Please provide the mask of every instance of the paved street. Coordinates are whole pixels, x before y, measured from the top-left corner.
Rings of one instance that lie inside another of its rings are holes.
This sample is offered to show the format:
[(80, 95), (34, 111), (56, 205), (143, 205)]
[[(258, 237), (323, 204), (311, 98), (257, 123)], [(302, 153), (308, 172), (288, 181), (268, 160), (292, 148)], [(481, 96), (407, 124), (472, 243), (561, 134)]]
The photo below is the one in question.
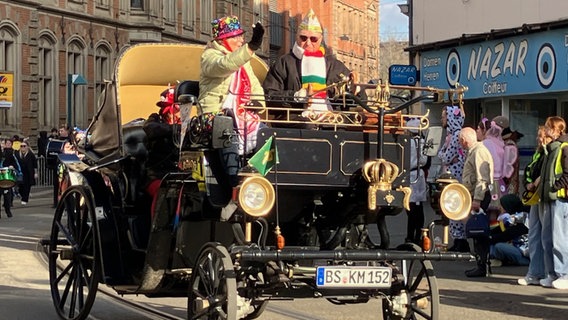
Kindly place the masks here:
[[(0, 223), (0, 319), (57, 319), (49, 293), (48, 274), (42, 256), (36, 253), (37, 240), (49, 233), (52, 213), (49, 189), (33, 189), (30, 204), (24, 207), (16, 200), (14, 210), (14, 217), (8, 220), (3, 213)], [(472, 262), (434, 262), (441, 298), (441, 320), (517, 319), (565, 319), (568, 306), (568, 292), (538, 287), (523, 287), (516, 285), (516, 279), (524, 275), (526, 267), (506, 267), (494, 268), (494, 277), (473, 280), (465, 278), (462, 271), (474, 266)], [(309, 299), (305, 300), (271, 302), (260, 319), (380, 319), (380, 301), (372, 301), (366, 304), (341, 306), (336, 306), (322, 299)], [(148, 319), (130, 310), (113, 306), (105, 300), (104, 295), (98, 295), (93, 311), (93, 319), (115, 319), (118, 314), (120, 319)], [(133, 299), (158, 306), (164, 310), (171, 309), (174, 314), (183, 317), (187, 299), (151, 299), (143, 297), (132, 297)], [(404, 237), (403, 232), (407, 218), (403, 215), (388, 218), (393, 243), (400, 243)], [(433, 214), (429, 212), (429, 218), (433, 219)]]

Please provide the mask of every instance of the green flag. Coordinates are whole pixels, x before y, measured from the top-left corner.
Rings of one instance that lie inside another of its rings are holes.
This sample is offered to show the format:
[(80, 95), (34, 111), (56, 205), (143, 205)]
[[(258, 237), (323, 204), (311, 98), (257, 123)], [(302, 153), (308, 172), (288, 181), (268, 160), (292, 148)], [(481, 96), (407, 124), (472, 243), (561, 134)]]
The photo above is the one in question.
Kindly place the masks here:
[(265, 143), (258, 151), (258, 152), (249, 159), (248, 163), (255, 168), (264, 176), (267, 174), (276, 163), (279, 163), (278, 154), (276, 147), (276, 144), (273, 140), (273, 136), (271, 136)]

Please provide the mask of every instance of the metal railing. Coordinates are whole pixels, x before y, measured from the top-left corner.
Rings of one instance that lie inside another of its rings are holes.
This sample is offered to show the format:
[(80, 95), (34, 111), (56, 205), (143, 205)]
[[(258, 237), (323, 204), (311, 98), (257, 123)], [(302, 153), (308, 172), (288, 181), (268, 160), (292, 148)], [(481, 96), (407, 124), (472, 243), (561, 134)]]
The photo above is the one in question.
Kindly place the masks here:
[(38, 165), (38, 178), (36, 182), (37, 187), (38, 186), (52, 186), (53, 180), (53, 169), (48, 169), (46, 165), (46, 158), (42, 156), (38, 156), (40, 157), (37, 157)]

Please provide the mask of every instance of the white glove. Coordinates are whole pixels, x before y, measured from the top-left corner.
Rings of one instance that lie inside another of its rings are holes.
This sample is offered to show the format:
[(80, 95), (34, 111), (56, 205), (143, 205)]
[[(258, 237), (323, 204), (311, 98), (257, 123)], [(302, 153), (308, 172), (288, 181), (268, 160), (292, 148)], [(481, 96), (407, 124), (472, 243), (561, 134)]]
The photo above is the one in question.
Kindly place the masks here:
[(307, 90), (304, 88), (301, 89), (294, 93), (294, 98), (295, 102), (300, 102), (298, 103), (305, 102), (306, 102), (307, 94)]

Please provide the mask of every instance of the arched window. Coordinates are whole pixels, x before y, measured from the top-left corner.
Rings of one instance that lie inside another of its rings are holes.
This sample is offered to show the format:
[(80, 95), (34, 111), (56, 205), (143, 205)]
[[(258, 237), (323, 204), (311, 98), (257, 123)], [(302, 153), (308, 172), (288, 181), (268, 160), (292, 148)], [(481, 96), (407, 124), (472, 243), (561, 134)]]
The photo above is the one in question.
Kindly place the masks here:
[(182, 2), (182, 11), (183, 27), (188, 29), (189, 30), (193, 30), (194, 28), (195, 22), (196, 16), (195, 18), (196, 12), (195, 14), (196, 9), (195, 0), (187, 0)]
[(111, 50), (109, 44), (104, 43), (97, 46), (95, 53), (95, 68), (94, 72), (95, 86), (95, 95), (94, 99), (95, 111), (98, 106), (97, 105), (98, 98), (102, 92), (105, 86), (104, 80), (111, 80), (112, 76), (111, 71), (111, 67), (112, 63), (111, 58)]
[(56, 85), (57, 81), (56, 77), (57, 73), (57, 68), (56, 64), (57, 58), (55, 46), (56, 42), (55, 38), (52, 35), (44, 34), (39, 37), (38, 44), (38, 118), (38, 123), (41, 128), (51, 128), (59, 126), (57, 119), (58, 113), (58, 109), (56, 101)]
[(209, 1), (209, 0), (204, 1), (202, 0), (200, 4), (200, 18), (201, 22), (200, 29), (202, 34), (205, 34), (210, 35), (211, 33), (211, 21), (214, 19), (213, 14), (213, 1)]
[[(71, 126), (78, 126), (81, 128), (85, 128), (87, 124), (87, 110), (86, 93), (87, 87), (80, 85), (73, 85), (72, 96), (70, 101), (72, 106), (70, 111), (68, 106), (67, 113), (71, 112), (71, 114), (67, 114), (67, 122), (71, 124)], [(86, 79), (85, 54), (85, 45), (79, 39), (70, 40), (67, 50), (67, 71), (68, 75), (79, 75)]]
[(22, 106), (18, 104), (21, 103), (18, 98), (20, 89), (16, 86), (18, 77), (16, 73), (20, 60), (18, 56), (19, 48), (17, 39), (18, 33), (11, 25), (0, 25), (0, 68), (2, 75), (12, 78), (12, 86), (11, 91), (6, 94), (11, 95), (12, 101), (11, 106), (0, 108), (0, 127), (3, 131), (9, 129), (15, 130), (18, 125), (18, 119), (21, 113)]

